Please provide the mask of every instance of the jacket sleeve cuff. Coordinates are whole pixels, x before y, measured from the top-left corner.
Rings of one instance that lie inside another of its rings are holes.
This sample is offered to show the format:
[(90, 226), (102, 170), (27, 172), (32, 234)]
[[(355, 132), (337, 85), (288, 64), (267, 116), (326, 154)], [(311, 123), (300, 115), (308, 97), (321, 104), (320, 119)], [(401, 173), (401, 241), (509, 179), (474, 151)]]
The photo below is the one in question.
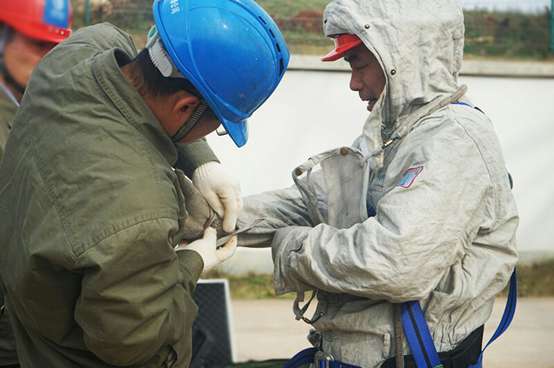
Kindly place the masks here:
[(274, 272), (273, 279), (275, 291), (278, 296), (289, 292), (299, 292), (314, 289), (302, 280), (296, 271), (299, 266), (297, 256), (302, 250), (304, 240), (308, 237), (311, 227), (295, 226), (278, 229), (273, 239), (272, 246), (272, 255), (274, 263)]
[(187, 290), (192, 293), (196, 286), (197, 282), (201, 275), (204, 267), (203, 261), (200, 255), (196, 252), (192, 250), (180, 250), (177, 254), (181, 270), (184, 276), (183, 282)]
[(185, 144), (180, 143), (176, 144), (178, 155), (176, 167), (184, 172), (188, 177), (192, 177), (193, 172), (199, 167), (208, 162), (213, 162), (211, 161), (220, 162), (204, 138), (199, 140), (191, 143)]

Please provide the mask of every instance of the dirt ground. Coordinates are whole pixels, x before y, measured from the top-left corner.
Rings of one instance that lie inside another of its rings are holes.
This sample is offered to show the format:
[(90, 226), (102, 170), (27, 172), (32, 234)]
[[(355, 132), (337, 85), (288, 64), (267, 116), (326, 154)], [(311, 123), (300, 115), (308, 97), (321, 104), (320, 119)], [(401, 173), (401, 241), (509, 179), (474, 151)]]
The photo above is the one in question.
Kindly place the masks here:
[[(295, 321), (292, 314), (291, 301), (287, 300), (237, 300), (232, 303), (233, 322), (232, 326), (236, 361), (259, 360), (275, 358), (286, 358), (290, 357), (300, 350), (309, 346), (305, 338), (308, 331), (307, 325), (302, 322)], [(554, 298), (523, 298), (518, 301), (518, 307), (516, 316), (509, 330), (486, 351), (484, 366), (488, 368), (519, 368), (523, 366), (538, 368), (554, 368)], [(494, 331), (500, 320), (505, 304), (505, 299), (498, 299), (496, 303), (492, 318), (486, 326), (485, 342)]]

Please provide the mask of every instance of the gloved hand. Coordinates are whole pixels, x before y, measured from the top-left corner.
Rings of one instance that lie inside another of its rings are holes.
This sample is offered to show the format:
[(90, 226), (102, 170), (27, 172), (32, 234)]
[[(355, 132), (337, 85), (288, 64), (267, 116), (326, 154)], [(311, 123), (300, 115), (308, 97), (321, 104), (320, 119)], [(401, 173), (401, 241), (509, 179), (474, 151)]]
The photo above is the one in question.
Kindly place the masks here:
[(220, 163), (214, 162), (209, 162), (195, 169), (192, 179), (194, 184), (210, 205), (223, 220), (223, 230), (229, 233), (235, 231), (237, 219), (242, 206), (240, 194), (240, 184), (235, 180), (225, 171)]
[(177, 251), (190, 250), (194, 251), (200, 255), (204, 264), (203, 272), (207, 271), (228, 259), (235, 253), (237, 246), (237, 237), (235, 236), (231, 237), (224, 245), (218, 248), (216, 244), (217, 240), (217, 231), (209, 226), (204, 232), (204, 237), (189, 244), (181, 243), (175, 250)]
[(201, 238), (207, 226), (214, 227), (221, 236), (224, 232), (222, 226), (222, 219), (216, 215), (214, 210), (188, 177), (186, 177), (181, 171), (176, 171), (177, 177), (179, 181), (181, 190), (184, 195), (184, 204), (187, 216), (181, 230), (182, 238), (188, 242)]

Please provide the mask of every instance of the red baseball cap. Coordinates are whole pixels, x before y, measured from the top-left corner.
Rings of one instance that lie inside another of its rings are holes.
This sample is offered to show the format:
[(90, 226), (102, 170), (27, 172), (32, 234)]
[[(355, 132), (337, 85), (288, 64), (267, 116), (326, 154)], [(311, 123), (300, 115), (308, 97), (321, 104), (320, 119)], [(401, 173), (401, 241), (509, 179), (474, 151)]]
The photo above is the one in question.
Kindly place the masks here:
[(346, 53), (362, 44), (362, 41), (356, 35), (348, 34), (342, 34), (337, 36), (334, 40), (335, 44), (335, 49), (328, 53), (328, 54), (321, 58), (322, 61), (335, 61), (345, 56)]

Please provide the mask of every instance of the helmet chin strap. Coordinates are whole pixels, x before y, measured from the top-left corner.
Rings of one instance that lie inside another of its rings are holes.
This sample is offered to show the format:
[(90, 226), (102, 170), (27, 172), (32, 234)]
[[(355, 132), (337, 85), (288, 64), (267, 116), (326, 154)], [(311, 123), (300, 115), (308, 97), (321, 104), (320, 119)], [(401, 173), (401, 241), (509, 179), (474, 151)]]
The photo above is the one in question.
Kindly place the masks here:
[(202, 101), (201, 101), (191, 116), (178, 130), (171, 138), (174, 143), (179, 143), (196, 127), (202, 116), (209, 107)]

